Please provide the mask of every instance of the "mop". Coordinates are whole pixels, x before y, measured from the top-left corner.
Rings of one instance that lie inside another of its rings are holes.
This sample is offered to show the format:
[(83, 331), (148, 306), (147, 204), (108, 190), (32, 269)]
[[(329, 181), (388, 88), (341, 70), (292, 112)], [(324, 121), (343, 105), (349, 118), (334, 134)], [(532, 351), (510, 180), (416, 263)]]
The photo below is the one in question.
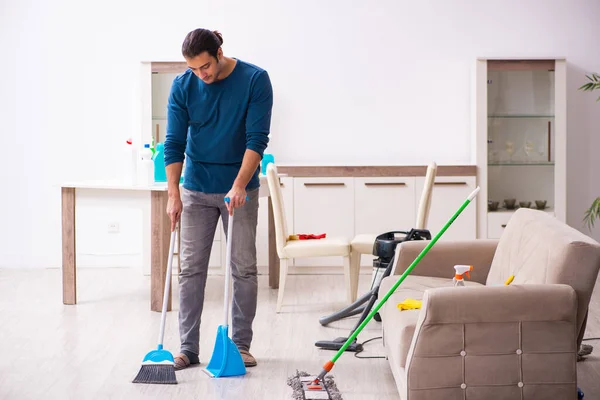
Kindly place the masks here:
[(475, 198), (481, 187), (477, 187), (468, 197), (444, 226), (427, 245), (415, 259), (380, 301), (372, 310), (367, 317), (346, 341), (333, 357), (333, 358), (325, 363), (321, 372), (318, 376), (311, 376), (304, 372), (297, 371), (296, 375), (288, 378), (288, 386), (291, 386), (293, 390), (293, 399), (298, 400), (311, 400), (315, 399), (338, 400), (343, 400), (331, 376), (326, 376), (332, 369), (339, 358), (367, 324), (374, 316), (388, 299), (438, 240), (454, 221), (471, 202)]
[(176, 230), (173, 230), (171, 234), (168, 261), (168, 265), (166, 273), (164, 294), (160, 327), (158, 339), (158, 345), (157, 349), (147, 353), (142, 362), (138, 375), (134, 378), (133, 383), (164, 384), (177, 384), (174, 367), (174, 359), (172, 354), (168, 351), (163, 349), (163, 342), (169, 291), (172, 277), (172, 265)]
[[(231, 259), (234, 213), (228, 217), (226, 265), (225, 280), (224, 323), (218, 327), (212, 356), (207, 366), (203, 371), (207, 373), (210, 377), (221, 377), (240, 376), (246, 374), (246, 367), (239, 351), (236, 345), (228, 335), (229, 311), (230, 306), (229, 299), (230, 282), (231, 278)], [(225, 201), (229, 203), (230, 199), (226, 197)], [(246, 196), (246, 200), (250, 199)]]

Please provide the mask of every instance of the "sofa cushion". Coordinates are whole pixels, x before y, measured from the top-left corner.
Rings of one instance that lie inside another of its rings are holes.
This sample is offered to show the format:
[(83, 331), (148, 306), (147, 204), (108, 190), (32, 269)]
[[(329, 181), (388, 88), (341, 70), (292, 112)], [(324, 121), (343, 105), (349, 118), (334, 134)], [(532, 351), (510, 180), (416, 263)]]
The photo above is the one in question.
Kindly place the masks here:
[(600, 266), (600, 244), (577, 230), (567, 225), (548, 213), (543, 211), (522, 208), (517, 210), (509, 221), (499, 241), (486, 282), (487, 286), (501, 284), (511, 275), (514, 275), (513, 284), (543, 283), (552, 284), (565, 284), (570, 286), (576, 291), (578, 299), (578, 330), (581, 330), (586, 315), (589, 302), (596, 280)]
[[(383, 340), (387, 353), (404, 369), (408, 352), (419, 316), (420, 310), (406, 310), (402, 311), (396, 306), (401, 302), (408, 298), (422, 300), (425, 291), (432, 288), (453, 286), (452, 279), (417, 276), (408, 275), (404, 281), (390, 297), (380, 310), (383, 324)], [(379, 299), (382, 299), (400, 277), (401, 276), (395, 275), (383, 279), (379, 291)], [(483, 286), (480, 284), (466, 279), (465, 284), (469, 286)], [(458, 286), (455, 290), (462, 290)]]

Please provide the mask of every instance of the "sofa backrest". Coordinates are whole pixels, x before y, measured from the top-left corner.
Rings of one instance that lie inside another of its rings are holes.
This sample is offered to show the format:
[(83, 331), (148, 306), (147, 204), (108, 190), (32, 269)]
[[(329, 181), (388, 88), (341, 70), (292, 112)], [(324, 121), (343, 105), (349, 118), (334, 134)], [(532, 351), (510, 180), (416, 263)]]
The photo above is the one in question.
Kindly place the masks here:
[(578, 300), (578, 309), (577, 324), (579, 337), (585, 320), (589, 303), (600, 268), (600, 243), (575, 229), (561, 222), (553, 216), (543, 211), (521, 208), (516, 211), (508, 223), (499, 241), (485, 285), (502, 285), (511, 275), (515, 275), (512, 284), (544, 283), (549, 284), (568, 284), (576, 291)]

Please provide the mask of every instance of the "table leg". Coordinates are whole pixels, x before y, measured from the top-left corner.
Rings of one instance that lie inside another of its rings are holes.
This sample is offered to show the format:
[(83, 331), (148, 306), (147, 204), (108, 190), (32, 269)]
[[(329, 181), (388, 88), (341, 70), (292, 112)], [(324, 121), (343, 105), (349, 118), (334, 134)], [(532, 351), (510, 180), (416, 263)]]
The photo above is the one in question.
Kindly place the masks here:
[[(151, 310), (161, 313), (165, 286), (165, 280), (167, 267), (170, 237), (170, 219), (166, 212), (168, 197), (167, 191), (151, 191)], [(170, 290), (167, 311), (171, 311), (172, 305), (172, 290)]]
[(75, 228), (75, 188), (69, 188), (63, 187), (61, 192), (62, 202), (62, 268), (63, 304), (73, 305), (77, 303), (76, 292), (76, 251)]
[(269, 281), (269, 286), (274, 289), (277, 289), (279, 287), (279, 283), (280, 261), (277, 253), (276, 246), (276, 237), (274, 216), (273, 209), (272, 199), (269, 195), (268, 200), (268, 237)]

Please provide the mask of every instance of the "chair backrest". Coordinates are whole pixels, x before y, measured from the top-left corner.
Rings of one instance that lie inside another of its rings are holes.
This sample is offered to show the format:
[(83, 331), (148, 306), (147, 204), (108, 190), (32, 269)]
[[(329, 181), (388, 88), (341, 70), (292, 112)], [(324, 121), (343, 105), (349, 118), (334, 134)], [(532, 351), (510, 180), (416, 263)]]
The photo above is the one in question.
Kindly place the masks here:
[(280, 258), (284, 258), (285, 256), (283, 249), (287, 241), (288, 235), (287, 223), (286, 220), (284, 203), (277, 168), (274, 163), (269, 163), (266, 172), (268, 185), (273, 209), (275, 228), (277, 253)]
[(437, 171), (437, 165), (435, 162), (431, 162), (428, 167), (426, 172), (425, 181), (421, 197), (417, 214), (416, 224), (415, 229), (427, 229), (427, 226), (430, 208), (432, 196), (433, 187)]
[(515, 276), (511, 284), (568, 284), (576, 291), (578, 300), (578, 314), (577, 318), (579, 335), (584, 325), (588, 307), (600, 268), (600, 243), (561, 221), (544, 211), (525, 208), (518, 208), (510, 219), (498, 243), (487, 279), (486, 285), (502, 285), (511, 274)]

